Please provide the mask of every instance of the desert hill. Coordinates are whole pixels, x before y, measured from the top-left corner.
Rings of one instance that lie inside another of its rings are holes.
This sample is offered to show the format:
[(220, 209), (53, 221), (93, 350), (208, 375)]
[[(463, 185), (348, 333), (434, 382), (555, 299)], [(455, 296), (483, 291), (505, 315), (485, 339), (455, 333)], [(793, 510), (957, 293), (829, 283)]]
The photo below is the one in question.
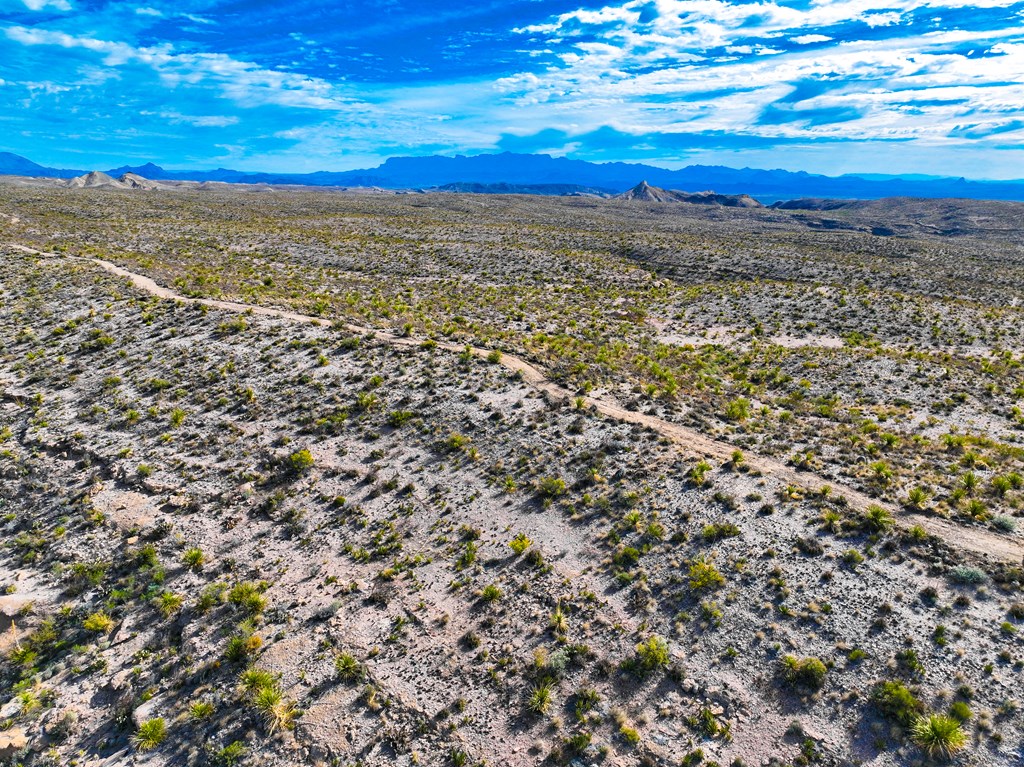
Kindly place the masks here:
[(701, 205), (743, 208), (761, 208), (765, 206), (747, 194), (733, 195), (724, 195), (709, 191), (693, 193), (664, 189), (650, 185), (645, 181), (641, 181), (638, 185), (615, 197), (614, 199), (653, 202), (677, 202)]

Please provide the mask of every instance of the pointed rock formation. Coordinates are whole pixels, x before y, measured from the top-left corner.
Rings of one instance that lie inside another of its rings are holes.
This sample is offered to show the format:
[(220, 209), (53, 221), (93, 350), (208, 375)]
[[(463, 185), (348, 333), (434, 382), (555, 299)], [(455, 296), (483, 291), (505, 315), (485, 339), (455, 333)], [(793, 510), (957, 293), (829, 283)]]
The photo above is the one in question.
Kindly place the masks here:
[(764, 206), (749, 195), (724, 195), (709, 191), (690, 193), (673, 190), (669, 190), (649, 185), (645, 180), (629, 190), (615, 197), (615, 199), (651, 202), (678, 202), (703, 205), (746, 208), (760, 208)]

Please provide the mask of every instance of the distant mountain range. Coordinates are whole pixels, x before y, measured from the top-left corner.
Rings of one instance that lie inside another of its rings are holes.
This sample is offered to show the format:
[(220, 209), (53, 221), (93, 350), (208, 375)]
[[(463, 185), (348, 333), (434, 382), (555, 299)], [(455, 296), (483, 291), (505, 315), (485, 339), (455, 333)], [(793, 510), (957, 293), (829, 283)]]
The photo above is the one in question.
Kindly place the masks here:
[[(115, 179), (130, 173), (151, 180), (347, 187), (370, 187), (496, 193), (617, 195), (635, 187), (641, 178), (658, 187), (695, 193), (712, 190), (719, 195), (749, 195), (765, 203), (796, 198), (876, 199), (885, 197), (966, 198), (1000, 200), (1024, 200), (1024, 181), (973, 181), (960, 178), (910, 176), (850, 175), (834, 177), (781, 170), (736, 169), (720, 166), (693, 166), (672, 170), (641, 164), (617, 163), (601, 164), (542, 155), (506, 153), (448, 157), (393, 157), (375, 168), (340, 172), (321, 171), (301, 174), (253, 173), (220, 168), (212, 171), (166, 170), (152, 163), (114, 168), (105, 172)], [(13, 153), (0, 152), (0, 175), (70, 178), (89, 174), (88, 170), (47, 168)]]

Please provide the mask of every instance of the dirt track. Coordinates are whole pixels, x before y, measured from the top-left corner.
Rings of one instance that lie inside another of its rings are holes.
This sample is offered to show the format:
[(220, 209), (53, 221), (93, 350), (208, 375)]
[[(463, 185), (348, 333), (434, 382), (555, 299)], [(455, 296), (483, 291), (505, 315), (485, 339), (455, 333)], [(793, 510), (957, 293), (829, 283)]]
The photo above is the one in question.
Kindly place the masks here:
[[(1002, 561), (1016, 564), (1024, 560), (1024, 545), (1012, 538), (984, 530), (959, 525), (937, 516), (924, 513), (910, 513), (809, 471), (801, 471), (771, 458), (745, 452), (745, 463), (752, 469), (804, 488), (817, 488), (829, 484), (834, 495), (844, 497), (852, 508), (862, 510), (873, 504), (887, 508), (902, 528), (918, 525), (953, 548)], [(79, 261), (94, 264), (112, 274), (129, 280), (136, 288), (156, 297), (230, 311), (244, 312), (330, 327), (332, 321), (280, 309), (213, 299), (187, 297), (160, 285), (150, 278), (135, 273), (104, 260), (49, 253), (21, 245), (9, 244), (12, 249), (38, 256)], [(736, 447), (709, 437), (695, 430), (646, 414), (630, 410), (606, 399), (585, 397), (584, 404), (607, 417), (648, 427), (674, 442), (680, 451), (692, 457), (705, 457), (721, 462), (729, 460)], [(549, 380), (542, 371), (525, 360), (509, 354), (502, 354), (500, 364), (510, 370), (521, 374), (523, 380), (555, 401), (562, 402), (575, 398), (573, 393)], [(417, 347), (422, 341), (347, 323), (344, 328), (359, 334), (371, 334), (377, 339), (395, 346)], [(461, 345), (438, 342), (438, 348), (461, 352)], [(479, 357), (487, 357), (492, 350), (472, 347), (472, 352)]]

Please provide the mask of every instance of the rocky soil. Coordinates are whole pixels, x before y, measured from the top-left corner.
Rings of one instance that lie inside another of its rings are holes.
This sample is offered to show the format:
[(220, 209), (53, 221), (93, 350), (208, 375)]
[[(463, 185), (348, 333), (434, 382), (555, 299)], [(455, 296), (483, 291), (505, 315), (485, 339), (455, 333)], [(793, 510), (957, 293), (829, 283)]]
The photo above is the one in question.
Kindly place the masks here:
[[(779, 258), (756, 267), (786, 274), (697, 283), (679, 238), (719, 248), (727, 225), (716, 211), (660, 222), (656, 203), (619, 213), (612, 202), (528, 200), (475, 201), (448, 194), (442, 202), (303, 194), (243, 203), (230, 196), (144, 198), (99, 190), (6, 190), (1, 235), (8, 244), (110, 259), (184, 294), (239, 300), (317, 316), (321, 323), (155, 297), (92, 263), (7, 249), (0, 266), (0, 516), (5, 544), (0, 553), (0, 758), (23, 764), (844, 764), (909, 765), (929, 761), (912, 727), (922, 713), (954, 714), (963, 720), (960, 764), (1017, 764), (1022, 746), (1019, 560), (957, 545), (957, 529), (1017, 546), (1016, 430), (1012, 410), (1020, 375), (1008, 281), (987, 306), (971, 280), (952, 296), (954, 263), (916, 274), (919, 292), (896, 295), (881, 276), (824, 281)], [(872, 273), (849, 241), (840, 247), (784, 229), (780, 211), (733, 211), (732, 236), (754, 249), (745, 227), (782, 228), (775, 249), (822, 247), (836, 268)], [(465, 342), (521, 354), (579, 394), (567, 398), (497, 355), (458, 351)], [(672, 259), (620, 245), (631, 216), (652, 246), (671, 229)], [(961, 242), (901, 241), (895, 247), (934, 254)], [(673, 437), (660, 423), (692, 429), (722, 449)], [(922, 408), (926, 389), (955, 401), (947, 408)], [(921, 508), (903, 510), (906, 493), (927, 484)], [(349, 329), (352, 322), (394, 331), (399, 340)], [(938, 335), (897, 313), (926, 312)], [(671, 393), (652, 365), (658, 359), (678, 383)], [(906, 693), (900, 707), (883, 694), (895, 680)], [(725, 411), (738, 397), (750, 400), (748, 414)], [(333, 240), (343, 223), (359, 240)]]

